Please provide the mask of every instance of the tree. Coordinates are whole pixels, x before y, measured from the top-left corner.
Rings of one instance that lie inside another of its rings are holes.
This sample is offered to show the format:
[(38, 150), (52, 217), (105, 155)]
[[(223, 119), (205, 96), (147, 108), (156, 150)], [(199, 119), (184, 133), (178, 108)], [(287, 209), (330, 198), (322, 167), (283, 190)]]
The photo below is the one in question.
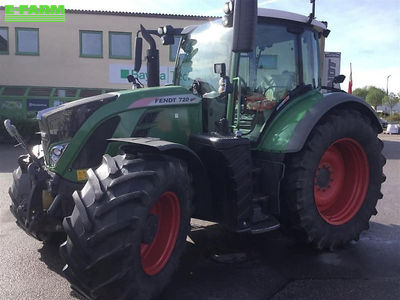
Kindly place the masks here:
[(399, 91), (398, 95), (391, 93), (383, 98), (383, 103), (386, 105), (390, 108), (390, 115), (392, 115), (392, 110), (394, 106), (398, 103), (399, 103), (400, 99), (400, 93)]
[(365, 88), (358, 88), (354, 90), (352, 94), (361, 98), (365, 100), (368, 93), (368, 87), (363, 87)]
[(372, 86), (368, 88), (368, 92), (365, 99), (376, 111), (377, 106), (382, 104), (382, 101), (386, 94), (384, 90)]

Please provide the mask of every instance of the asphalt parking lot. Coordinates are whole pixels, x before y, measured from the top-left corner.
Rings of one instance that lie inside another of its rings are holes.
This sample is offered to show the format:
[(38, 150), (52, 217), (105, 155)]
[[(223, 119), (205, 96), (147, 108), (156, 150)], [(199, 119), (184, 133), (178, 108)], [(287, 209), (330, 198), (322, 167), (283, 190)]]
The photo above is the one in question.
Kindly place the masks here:
[[(384, 197), (378, 204), (378, 215), (371, 219), (370, 230), (363, 233), (359, 241), (335, 252), (320, 252), (303, 245), (298, 245), (278, 232), (255, 236), (244, 236), (228, 234), (216, 225), (205, 226), (200, 222), (194, 222), (193, 227), (180, 268), (165, 291), (158, 299), (222, 299), (393, 299), (400, 300), (400, 136), (381, 135), (385, 144), (384, 153), (387, 158), (385, 169), (387, 179), (383, 186)], [(70, 289), (68, 282), (62, 276), (63, 263), (58, 255), (57, 247), (44, 244), (30, 237), (17, 227), (8, 208), (10, 202), (7, 191), (12, 179), (11, 174), (16, 165), (16, 158), (22, 151), (0, 144), (0, 299), (80, 299)], [(213, 256), (227, 253), (233, 254), (231, 263), (222, 263), (214, 261)]]

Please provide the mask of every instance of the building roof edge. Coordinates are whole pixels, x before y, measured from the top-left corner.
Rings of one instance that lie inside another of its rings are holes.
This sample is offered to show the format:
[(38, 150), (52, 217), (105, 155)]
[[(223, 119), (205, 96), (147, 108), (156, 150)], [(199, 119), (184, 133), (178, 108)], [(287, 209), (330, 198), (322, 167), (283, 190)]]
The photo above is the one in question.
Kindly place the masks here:
[[(98, 10), (76, 9), (70, 9), (66, 8), (65, 11), (66, 14), (84, 14), (107, 15), (127, 16), (140, 17), (147, 17), (170, 18), (186, 19), (205, 20), (213, 20), (221, 17), (215, 16), (193, 15), (177, 14), (155, 13), (138, 12), (116, 11)], [(4, 6), (0, 6), (0, 10), (4, 10), (5, 8)]]

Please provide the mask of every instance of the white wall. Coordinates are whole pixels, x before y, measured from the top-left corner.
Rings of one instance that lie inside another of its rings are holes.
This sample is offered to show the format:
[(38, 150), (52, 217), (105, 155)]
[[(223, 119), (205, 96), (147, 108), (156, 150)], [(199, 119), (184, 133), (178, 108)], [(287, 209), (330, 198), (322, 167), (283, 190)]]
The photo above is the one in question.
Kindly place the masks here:
[[(175, 18), (177, 19), (158, 17), (126, 16), (116, 15), (86, 14), (66, 13), (66, 23), (4, 23), (4, 10), (0, 10), (0, 27), (9, 27), (9, 55), (0, 55), (0, 85), (47, 86), (76, 87), (111, 88), (129, 88), (131, 84), (110, 82), (110, 65), (120, 64), (125, 65), (133, 65), (133, 52), (132, 60), (116, 59), (109, 58), (109, 31), (132, 32), (132, 44), (141, 23), (148, 29), (152, 29), (169, 24), (175, 27), (181, 27), (206, 22), (195, 18), (191, 20)], [(15, 27), (22, 27), (39, 28), (40, 56), (15, 55)], [(103, 58), (80, 58), (79, 30), (94, 30), (103, 32)], [(169, 46), (162, 46), (158, 40), (157, 45), (160, 51), (160, 65), (166, 67), (171, 66), (175, 63), (169, 61)], [(148, 44), (144, 41), (144, 51)]]

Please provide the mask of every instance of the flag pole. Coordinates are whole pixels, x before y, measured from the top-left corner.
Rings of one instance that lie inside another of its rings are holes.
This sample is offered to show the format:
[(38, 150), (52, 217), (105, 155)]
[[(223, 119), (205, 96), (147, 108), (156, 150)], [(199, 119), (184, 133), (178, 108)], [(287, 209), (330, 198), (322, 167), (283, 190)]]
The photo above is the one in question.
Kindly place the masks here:
[(350, 63), (350, 74), (348, 86), (348, 94), (352, 94), (352, 88), (353, 84), (352, 79), (352, 63)]

